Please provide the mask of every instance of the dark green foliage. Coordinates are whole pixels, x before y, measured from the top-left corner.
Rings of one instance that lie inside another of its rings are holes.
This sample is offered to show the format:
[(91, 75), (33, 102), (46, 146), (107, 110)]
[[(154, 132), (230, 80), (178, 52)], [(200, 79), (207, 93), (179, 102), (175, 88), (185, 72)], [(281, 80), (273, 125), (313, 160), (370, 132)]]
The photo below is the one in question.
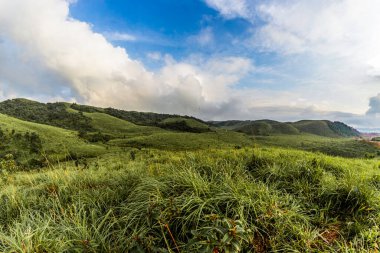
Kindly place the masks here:
[(341, 122), (336, 122), (338, 121), (333, 122), (329, 121), (328, 124), (331, 129), (340, 136), (349, 137), (356, 136), (360, 136), (360, 132), (353, 128)]
[(0, 129), (0, 137), (1, 141), (0, 148), (0, 158), (12, 154), (12, 159), (14, 159), (18, 166), (26, 168), (35, 168), (43, 165), (41, 161), (43, 160), (41, 153), (43, 150), (42, 142), (39, 135), (33, 131), (32, 133), (28, 132), (23, 133), (17, 132), (13, 129), (9, 132)]
[(88, 131), (92, 130), (91, 123), (91, 119), (85, 116), (81, 113), (75, 113), (67, 111), (67, 105), (63, 103), (50, 103), (46, 104), (28, 100), (24, 99), (15, 99), (11, 100), (8, 100), (0, 103), (0, 113), (15, 117), (16, 118), (28, 121), (44, 124), (61, 127), (62, 128), (76, 130), (83, 130)]
[(98, 132), (94, 133), (88, 133), (81, 137), (90, 142), (97, 143), (95, 142), (100, 142), (105, 143), (111, 140), (113, 138), (110, 135), (101, 133), (102, 132)]
[(78, 111), (83, 112), (91, 113), (98, 112), (103, 112), (103, 109), (96, 107), (85, 105), (81, 105), (74, 103), (70, 105), (70, 109), (71, 108)]
[(197, 120), (186, 118), (169, 118), (165, 120), (162, 120), (164, 121), (158, 123), (158, 126), (164, 129), (186, 132), (199, 133), (210, 132), (211, 130), (207, 125)]
[(103, 110), (106, 113), (117, 118), (125, 120), (133, 123), (139, 125), (155, 126), (159, 126), (159, 123), (167, 119), (172, 118), (176, 118), (181, 117), (187, 119), (193, 119), (197, 121), (204, 122), (200, 120), (193, 117), (166, 114), (162, 114), (147, 112), (125, 111), (112, 108), (107, 108)]
[(24, 136), (27, 142), (31, 153), (38, 153), (41, 151), (42, 147), (42, 142), (38, 134), (34, 133), (34, 132), (30, 134), (28, 131)]

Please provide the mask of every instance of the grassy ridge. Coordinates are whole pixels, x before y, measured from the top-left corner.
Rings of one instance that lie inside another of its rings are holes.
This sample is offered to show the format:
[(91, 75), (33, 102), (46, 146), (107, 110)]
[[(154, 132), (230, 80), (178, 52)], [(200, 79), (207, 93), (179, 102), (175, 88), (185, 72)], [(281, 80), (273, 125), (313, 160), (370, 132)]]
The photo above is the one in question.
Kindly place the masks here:
[(215, 148), (234, 147), (238, 148), (246, 146), (253, 146), (253, 141), (243, 134), (237, 133), (230, 131), (215, 131), (217, 132), (203, 133), (175, 133), (171, 132), (161, 133), (157, 133), (146, 136), (142, 136), (126, 139), (111, 140), (108, 144), (123, 147), (146, 148), (169, 150), (175, 151), (178, 150), (191, 150)]
[(287, 135), (263, 136), (256, 136), (253, 138), (255, 143), (261, 146), (281, 147), (286, 148), (298, 149), (307, 151), (320, 152), (326, 154), (335, 156), (350, 157), (358, 157), (356, 158), (365, 157), (369, 158), (372, 157), (377, 157), (379, 154), (379, 149), (374, 145), (367, 142), (349, 138), (331, 138), (308, 134), (303, 134), (295, 136)]
[(380, 219), (379, 213), (380, 173), (377, 161), (336, 158), (298, 151), (264, 148), (260, 149), (239, 149), (211, 150), (194, 152), (134, 151), (134, 155), (126, 157), (125, 153), (105, 155), (93, 161), (87, 169), (79, 169), (69, 164), (36, 173), (10, 173), (1, 177), (0, 206), (0, 251), (9, 252), (169, 252), (279, 252), (343, 252), (376, 251), (380, 230), (378, 226)]
[(153, 133), (160, 133), (165, 131), (161, 129), (156, 127), (144, 126), (137, 125), (127, 121), (102, 113), (84, 113), (85, 116), (91, 119), (91, 125), (95, 130), (106, 134), (110, 134), (114, 138), (128, 138), (132, 137), (149, 135)]
[(50, 103), (46, 104), (33, 101), (25, 99), (13, 99), (0, 102), (0, 113), (4, 114), (23, 120), (37, 123), (50, 125), (62, 128), (74, 130), (80, 130), (91, 131), (90, 121), (88, 118), (84, 117), (82, 113), (70, 111), (68, 109), (70, 104), (66, 103)]
[(45, 124), (78, 131), (94, 132), (102, 130), (106, 126), (97, 124), (98, 128), (94, 128), (91, 118), (97, 118), (101, 117), (111, 119), (116, 124), (120, 123), (117, 119), (121, 120), (142, 126), (151, 126), (160, 127), (171, 130), (190, 132), (209, 132), (208, 125), (200, 120), (193, 117), (145, 112), (126, 111), (110, 108), (102, 108), (91, 106), (65, 103), (61, 102), (47, 104), (20, 98), (0, 102), (0, 113), (8, 115), (22, 120)]
[[(68, 130), (51, 126), (36, 123), (19, 120), (15, 118), (0, 114), (0, 128), (6, 130), (11, 131), (13, 130), (19, 133), (33, 132), (38, 134), (41, 139), (43, 152), (47, 155), (55, 159), (62, 158), (71, 153), (75, 153), (79, 156), (96, 156), (104, 152), (105, 148), (99, 145), (89, 144), (79, 139), (76, 131)], [(16, 150), (18, 149), (22, 150), (25, 147), (19, 146), (15, 146), (12, 148)]]
[(306, 133), (320, 136), (329, 137), (355, 137), (360, 136), (360, 133), (355, 129), (341, 122), (333, 122), (325, 120), (304, 120), (296, 122), (288, 122), (284, 123), (271, 120), (258, 120), (254, 121), (232, 121), (210, 122), (213, 126), (227, 129), (242, 132), (251, 135), (259, 135), (263, 136), (283, 134), (292, 135), (296, 135), (302, 133)]

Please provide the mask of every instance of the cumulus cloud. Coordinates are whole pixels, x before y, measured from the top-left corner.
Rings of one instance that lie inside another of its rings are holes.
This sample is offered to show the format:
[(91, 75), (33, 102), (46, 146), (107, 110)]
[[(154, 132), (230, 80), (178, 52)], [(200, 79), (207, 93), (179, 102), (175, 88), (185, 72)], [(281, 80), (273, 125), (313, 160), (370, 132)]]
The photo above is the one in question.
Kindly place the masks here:
[(339, 59), (347, 64), (366, 67), (366, 71), (362, 74), (373, 75), (380, 73), (380, 56), (378, 53), (380, 49), (380, 35), (377, 31), (380, 18), (378, 11), (380, 8), (380, 2), (376, 0), (365, 0), (361, 1), (349, 0), (334, 1), (322, 0), (293, 0), (291, 1), (274, 1), (262, 4), (257, 7), (258, 12), (267, 24), (257, 32), (260, 44), (270, 50), (279, 51), (286, 53), (300, 53), (304, 52), (329, 58)]
[[(254, 33), (253, 40), (255, 45), (270, 51), (278, 52), (290, 59), (296, 55), (308, 55), (308, 65), (314, 64), (311, 71), (322, 78), (326, 84), (325, 90), (334, 90), (336, 97), (352, 111), (360, 110), (363, 114), (367, 107), (367, 102), (370, 97), (378, 93), (378, 75), (380, 70), (380, 35), (377, 31), (380, 20), (378, 13), (380, 2), (375, 0), (365, 0), (361, 1), (349, 0), (334, 1), (322, 0), (303, 0), (277, 1), (257, 5), (257, 12), (267, 23)], [(361, 105), (356, 104), (361, 100)]]
[[(252, 37), (244, 42), (245, 45), (256, 50), (274, 52), (281, 57), (281, 66), (277, 66), (277, 70), (298, 76), (298, 80), (294, 80), (292, 92), (301, 98), (314, 104), (323, 109), (350, 111), (359, 114), (364, 115), (368, 109), (368, 101), (371, 96), (369, 113), (373, 112), (377, 99), (373, 95), (379, 93), (380, 53), (380, 34), (378, 30), (380, 2), (376, 0), (341, 0), (337, 1), (323, 0), (272, 0), (270, 1), (244, 1), (246, 12), (235, 11), (233, 15), (226, 15), (226, 19), (237, 17), (244, 18), (252, 23)], [(219, 10), (221, 14), (230, 13), (222, 8), (232, 11), (227, 5), (218, 7), (217, 0), (209, 5)], [(255, 20), (258, 16), (262, 21), (263, 25), (255, 26)], [(366, 120), (371, 121), (370, 117), (365, 116)]]
[(78, 101), (101, 106), (111, 106), (132, 110), (146, 110), (162, 112), (196, 114), (202, 114), (203, 108), (217, 108), (219, 104), (230, 100), (229, 89), (252, 69), (251, 61), (245, 58), (233, 57), (212, 58), (207, 60), (197, 57), (178, 62), (172, 59), (166, 59), (166, 66), (161, 70), (154, 72), (148, 71), (141, 62), (132, 59), (124, 48), (112, 46), (103, 35), (94, 32), (89, 24), (73, 19), (69, 14), (69, 2), (62, 0), (15, 0), (11, 1), (0, 0), (0, 32), (7, 42), (0, 45), (1, 57), (11, 48), (12, 53), (4, 60), (5, 65), (14, 60), (14, 66), (21, 62), (21, 68), (9, 68), (1, 73), (0, 80), (7, 83), (9, 94), (23, 94), (19, 91), (33, 89), (41, 93), (47, 93), (55, 97), (58, 89), (66, 99), (74, 98)]
[[(252, 31), (252, 39), (245, 42), (248, 46), (277, 53), (285, 56), (283, 66), (275, 70), (284, 76), (291, 70), (310, 68), (312, 73), (309, 78), (285, 79), (298, 85), (289, 89), (235, 88), (242, 79), (261, 70), (245, 57), (207, 56), (192, 55), (179, 61), (155, 51), (146, 56), (153, 60), (162, 61), (163, 67), (155, 71), (149, 71), (142, 62), (132, 59), (124, 48), (113, 46), (110, 40), (139, 41), (137, 37), (130, 34), (116, 33), (103, 35), (94, 32), (89, 24), (72, 18), (69, 12), (71, 0), (0, 0), (0, 90), (0, 98), (21, 96), (47, 100), (59, 100), (74, 101), (101, 106), (111, 106), (123, 109), (188, 114), (208, 119), (245, 119), (270, 118), (280, 120), (295, 120), (305, 118), (343, 119), (358, 124), (364, 124), (377, 109), (377, 97), (373, 97), (368, 111), (368, 99), (378, 92), (378, 79), (380, 68), (379, 46), (380, 38), (376, 25), (380, 19), (376, 12), (380, 7), (376, 0), (343, 0), (339, 1), (295, 0), (284, 1), (204, 0), (208, 5), (217, 10), (227, 19), (244, 18), (254, 23), (256, 17), (260, 17), (265, 23)], [(214, 41), (212, 28), (206, 28), (193, 38), (196, 43), (206, 45)], [(344, 114), (328, 110), (356, 112), (356, 114)], [(249, 79), (252, 84), (258, 79)]]
[(349, 57), (354, 61), (358, 61), (362, 64), (372, 64), (377, 70), (380, 66), (380, 58), (373, 52), (377, 52), (379, 48), (380, 34), (375, 32), (380, 19), (378, 12), (380, 8), (380, 2), (376, 0), (365, 0), (361, 1), (349, 0), (336, 1), (320, 0), (294, 0), (290, 1), (274, 1), (262, 4), (257, 7), (258, 12), (267, 23), (259, 33), (271, 49), (295, 52), (311, 51), (318, 54), (325, 55), (333, 55), (341, 57)]
[(370, 107), (368, 111), (367, 112), (368, 115), (376, 114), (380, 114), (380, 94), (377, 94), (379, 95), (370, 98), (369, 107)]

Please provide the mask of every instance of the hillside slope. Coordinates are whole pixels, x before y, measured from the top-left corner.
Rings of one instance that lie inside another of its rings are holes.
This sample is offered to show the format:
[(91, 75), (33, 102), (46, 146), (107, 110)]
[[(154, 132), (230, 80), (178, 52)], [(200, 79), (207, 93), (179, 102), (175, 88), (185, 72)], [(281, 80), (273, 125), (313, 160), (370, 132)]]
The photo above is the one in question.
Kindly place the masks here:
[[(73, 154), (78, 157), (86, 156), (95, 156), (105, 152), (105, 148), (99, 145), (87, 143), (79, 138), (77, 132), (47, 125), (24, 121), (6, 115), (0, 114), (0, 129), (3, 134), (2, 139), (2, 146), (0, 155), (4, 155), (10, 153), (14, 155), (20, 162), (25, 163), (30, 159), (39, 160), (46, 158), (50, 158), (53, 160), (62, 159)], [(27, 141), (26, 137), (32, 135), (35, 136), (38, 150), (34, 152), (27, 147), (31, 141)]]
[(0, 102), (0, 113), (8, 115), (20, 119), (37, 123), (45, 124), (78, 131), (94, 132), (104, 130), (104, 127), (96, 128), (99, 124), (92, 124), (93, 117), (95, 113), (100, 117), (106, 118), (106, 115), (111, 116), (115, 124), (118, 124), (117, 119), (132, 123), (135, 125), (160, 127), (166, 129), (185, 132), (205, 132), (209, 131), (208, 125), (203, 121), (193, 117), (176, 115), (152, 113), (148, 112), (140, 112), (120, 110), (112, 108), (102, 108), (91, 106), (66, 103), (59, 102), (47, 104), (20, 98)]
[(270, 135), (286, 134), (293, 135), (303, 133), (312, 134), (327, 137), (351, 137), (360, 136), (360, 132), (353, 128), (341, 122), (333, 122), (325, 120), (304, 120), (296, 122), (288, 122), (284, 123), (271, 120), (259, 120), (255, 121), (232, 121), (208, 122), (213, 126), (236, 131), (244, 133), (251, 135), (263, 135), (261, 136)]

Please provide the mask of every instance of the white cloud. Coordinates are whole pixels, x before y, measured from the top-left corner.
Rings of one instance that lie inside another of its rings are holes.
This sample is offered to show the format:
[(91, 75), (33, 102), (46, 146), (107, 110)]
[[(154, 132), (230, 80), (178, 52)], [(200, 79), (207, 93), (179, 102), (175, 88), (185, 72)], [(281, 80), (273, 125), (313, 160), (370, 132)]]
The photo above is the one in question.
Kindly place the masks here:
[(273, 1), (269, 4), (265, 3), (261, 5), (257, 8), (260, 14), (268, 23), (260, 32), (262, 36), (272, 43), (282, 49), (296, 52), (309, 51), (322, 55), (331, 55), (348, 58), (354, 57), (353, 61), (359, 60), (361, 64), (373, 64), (375, 60), (377, 66), (379, 58), (373, 54), (380, 46), (380, 35), (377, 31), (377, 25), (380, 21), (380, 17), (377, 12), (380, 8), (380, 2), (376, 0), (364, 0), (360, 1), (352, 0), (331, 1), (327, 0), (293, 0), (291, 1)]
[(162, 56), (160, 52), (149, 52), (148, 54), (147, 52), (147, 57), (152, 60), (158, 61), (162, 59)]
[[(145, 110), (163, 112), (205, 115), (205, 107), (210, 113), (218, 108), (219, 104), (230, 100), (230, 90), (251, 68), (251, 62), (245, 58), (233, 57), (213, 59), (191, 59), (178, 62), (168, 56), (164, 56), (166, 66), (162, 70), (155, 72), (148, 71), (141, 62), (131, 59), (125, 49), (113, 46), (103, 35), (93, 32), (88, 24), (74, 19), (69, 16), (69, 2), (61, 0), (0, 0), (0, 32), (6, 39), (8, 43), (0, 43), (0, 59), (10, 51), (12, 52), (2, 65), (13, 62), (12, 66), (21, 66), (0, 71), (0, 81), (5, 81), (8, 85), (7, 94), (24, 94), (27, 90), (36, 97), (42, 97), (38, 93), (44, 93), (53, 97), (57, 97), (57, 92), (68, 101), (73, 97), (78, 101), (101, 106), (111, 106), (133, 110)], [(12, 59), (12, 55), (18, 56)], [(29, 91), (34, 89), (35, 93)]]
[(229, 19), (239, 17), (246, 18), (250, 17), (250, 5), (248, 0), (205, 0), (206, 3), (211, 7), (215, 9), (220, 12), (221, 15)]
[(369, 106), (370, 106), (369, 110), (367, 112), (368, 115), (373, 115), (373, 114), (377, 115), (376, 114), (380, 115), (380, 94), (377, 94), (379, 95), (370, 98)]
[(105, 36), (108, 40), (113, 41), (123, 41), (132, 42), (137, 41), (137, 37), (133, 35), (126, 33), (114, 32), (110, 32), (112, 33), (105, 33)]
[(212, 44), (214, 41), (214, 36), (213, 29), (210, 27), (205, 27), (207, 28), (203, 28), (197, 35), (190, 36), (188, 40), (190, 44), (191, 43), (195, 43), (200, 45), (201, 46), (206, 46)]
[[(380, 56), (380, 35), (378, 31), (380, 2), (376, 0), (286, 0), (272, 0), (270, 1), (245, 1), (247, 12), (234, 12), (236, 16), (247, 19), (253, 24), (258, 17), (264, 22), (262, 26), (252, 26), (252, 37), (244, 44), (253, 49), (275, 53), (280, 56), (282, 62), (280, 66), (273, 66), (278, 71), (296, 77), (293, 84), (292, 93), (298, 98), (313, 104), (322, 109), (348, 111), (363, 114), (368, 110), (368, 99), (379, 92)], [(217, 8), (221, 14), (225, 12), (222, 5)], [(287, 104), (292, 104), (290, 99)], [(225, 9), (230, 5), (224, 5)]]
[[(378, 33), (380, 2), (376, 0), (364, 0), (360, 1), (352, 0), (331, 1), (327, 0), (302, 0), (280, 1), (276, 0), (269, 3), (263, 3), (257, 7), (257, 11), (267, 24), (257, 31), (253, 38), (257, 45), (269, 51), (280, 52), (291, 65), (293, 55), (308, 55), (306, 64), (293, 67), (303, 69), (312, 67), (313, 77), (318, 76), (325, 85), (318, 87), (308, 84), (306, 89), (325, 91), (325, 95), (333, 106), (330, 108), (339, 109), (345, 107), (347, 111), (353, 111), (363, 113), (367, 110), (368, 98), (378, 93), (378, 75), (380, 71), (380, 33)], [(334, 91), (334, 96), (329, 95), (328, 90)]]
[[(253, 66), (252, 60), (242, 57), (205, 57), (193, 55), (179, 62), (169, 55), (152, 52), (147, 57), (161, 61), (166, 66), (155, 72), (150, 71), (140, 62), (132, 59), (124, 48), (113, 46), (105, 36), (94, 32), (89, 24), (72, 18), (69, 14), (69, 2), (64, 0), (0, 0), (0, 32), (2, 39), (0, 43), (0, 97), (23, 96), (46, 99), (60, 98), (102, 106), (111, 106), (131, 110), (137, 110), (189, 114), (207, 119), (244, 118), (271, 118), (281, 120), (292, 120), (306, 118), (352, 119), (353, 124), (362, 124), (369, 116), (358, 118), (350, 114), (330, 113), (325, 111), (348, 111), (364, 114), (368, 109), (368, 99), (378, 93), (378, 78), (380, 70), (380, 40), (376, 25), (380, 19), (376, 12), (380, 6), (375, 0), (346, 0), (334, 1), (298, 0), (262, 2), (237, 0), (233, 1), (217, 0), (207, 0), (208, 4), (219, 11), (226, 18), (242, 17), (254, 22), (253, 12), (267, 22), (255, 35), (255, 46), (284, 55), (284, 64), (275, 70), (288, 81), (298, 83), (295, 87), (271, 90), (263, 88), (237, 89), (235, 85), (252, 73), (260, 72), (259, 68)], [(206, 44), (212, 42), (212, 28), (207, 28), (198, 35), (198, 42)], [(312, 74), (299, 77), (291, 71), (308, 69)], [(132, 41), (137, 38), (129, 34), (117, 34), (117, 38)], [(293, 74), (292, 79), (284, 76)], [(249, 79), (254, 83), (259, 79)]]

